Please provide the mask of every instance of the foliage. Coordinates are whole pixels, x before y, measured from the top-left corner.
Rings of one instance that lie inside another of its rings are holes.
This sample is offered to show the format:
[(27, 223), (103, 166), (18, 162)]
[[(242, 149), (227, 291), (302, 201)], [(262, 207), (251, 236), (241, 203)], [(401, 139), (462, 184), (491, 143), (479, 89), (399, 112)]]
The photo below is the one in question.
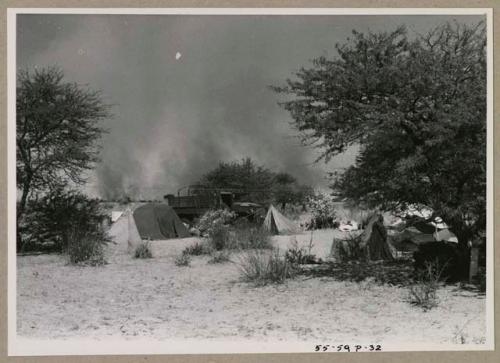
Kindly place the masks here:
[(284, 257), (280, 255), (279, 250), (277, 249), (270, 252), (261, 250), (252, 250), (248, 251), (241, 257), (238, 265), (243, 278), (247, 281), (252, 282), (257, 286), (261, 286), (273, 283), (279, 284), (283, 283), (294, 275), (294, 270), (292, 266)]
[(76, 227), (86, 236), (95, 236), (100, 238), (102, 243), (107, 242), (107, 237), (102, 231), (102, 224), (107, 217), (101, 207), (98, 199), (90, 199), (79, 191), (65, 190), (61, 187), (58, 187), (36, 200), (31, 200), (28, 205), (28, 212), (20, 227), (19, 232), (23, 234), (23, 239), (27, 245), (35, 245), (44, 242), (52, 242), (60, 252), (67, 248), (70, 240), (70, 235), (73, 234)]
[(268, 249), (272, 248), (271, 236), (270, 236), (269, 232), (260, 226), (247, 226), (243, 228), (236, 228), (232, 235), (232, 240), (231, 247), (237, 249)]
[(230, 253), (226, 250), (222, 250), (224, 251), (214, 251), (211, 256), (211, 259), (207, 262), (210, 264), (216, 264), (228, 262), (230, 261), (229, 254)]
[(138, 259), (148, 259), (153, 257), (151, 250), (150, 245), (148, 241), (144, 242), (141, 242), (135, 249), (134, 253), (134, 257)]
[(180, 255), (176, 257), (175, 261), (175, 265), (177, 266), (184, 267), (190, 266), (191, 261), (191, 257), (187, 254), (181, 253)]
[(349, 208), (344, 208), (337, 211), (337, 220), (344, 221), (355, 221), (358, 225), (360, 229), (364, 229), (368, 224), (370, 220), (375, 214), (380, 213), (376, 210), (370, 209), (363, 209), (356, 207), (351, 207)]
[(229, 224), (236, 216), (234, 212), (224, 209), (217, 210), (210, 210), (204, 213), (200, 218), (195, 228), (198, 229), (202, 235), (206, 235), (212, 237), (218, 230), (222, 226), (228, 226)]
[(197, 184), (210, 188), (233, 189), (240, 190), (243, 192), (247, 192), (246, 197), (254, 202), (267, 203), (273, 202), (280, 204), (283, 208), (288, 204), (303, 204), (306, 196), (310, 193), (310, 188), (297, 182), (296, 178), (289, 174), (284, 172), (274, 172), (263, 166), (255, 164), (255, 162), (249, 158), (245, 158), (239, 161), (222, 162), (214, 169), (203, 176)]
[(340, 262), (355, 261), (362, 261), (366, 260), (366, 256), (365, 252), (361, 247), (361, 239), (359, 233), (347, 233), (344, 238), (334, 238), (332, 245), (331, 254), (336, 260)]
[(77, 265), (99, 266), (107, 264), (104, 253), (103, 242), (104, 236), (99, 233), (91, 233), (88, 231), (82, 230), (77, 226), (73, 226), (69, 234), (68, 242), (65, 250), (68, 256), (70, 264)]
[(319, 192), (317, 192), (307, 198), (307, 204), (308, 208), (312, 215), (312, 226), (309, 227), (312, 229), (336, 227), (335, 226), (336, 213), (335, 209), (334, 198), (330, 194)]
[(442, 242), (425, 243), (419, 246), (417, 251), (413, 253), (415, 269), (418, 273), (422, 271), (426, 271), (428, 263), (437, 264), (442, 267), (441, 276), (450, 282), (463, 280), (463, 279), (468, 277), (462, 266), (467, 266), (470, 258), (468, 252), (458, 248), (457, 243), (449, 243), (440, 241)]
[(355, 144), (361, 145), (361, 151), (354, 166), (348, 168), (333, 185), (348, 198), (386, 209), (393, 209), (413, 203), (423, 204), (433, 209), (451, 228), (463, 245), (485, 228), (486, 212), (486, 31), (485, 23), (481, 22), (475, 26), (468, 26), (457, 23), (440, 26), (423, 36), (410, 37), (403, 26), (391, 32), (365, 34), (353, 31), (353, 38), (344, 44), (336, 46), (338, 57), (331, 59), (322, 56), (314, 60), (312, 67), (300, 69), (294, 80), (288, 80), (286, 86), (274, 90), (294, 97), (281, 104), (290, 113), (304, 143), (313, 144), (321, 149), (326, 160)]
[(197, 256), (209, 254), (211, 253), (211, 247), (205, 243), (201, 242), (197, 242), (194, 244), (186, 247), (181, 253), (193, 256)]
[(425, 311), (429, 310), (437, 306), (438, 302), (436, 292), (440, 285), (442, 268), (437, 261), (433, 263), (427, 263), (425, 270), (420, 272), (417, 276), (416, 281), (409, 289), (409, 302), (413, 305), (419, 306)]
[(311, 236), (308, 247), (298, 248), (298, 243), (296, 237), (291, 238), (291, 245), (285, 253), (285, 258), (288, 262), (294, 266), (308, 264), (317, 264), (322, 263), (322, 260), (317, 258), (314, 254), (311, 253), (313, 246), (313, 233), (311, 230)]
[[(97, 143), (104, 131), (99, 122), (109, 116), (108, 107), (101, 100), (101, 95), (97, 92), (86, 89), (74, 83), (64, 83), (62, 70), (55, 68), (47, 68), (33, 71), (20, 71), (17, 76), (16, 125), (16, 142), (17, 146), (16, 163), (17, 186), (20, 192), (17, 211), (18, 223), (22, 223), (28, 201), (39, 194), (66, 185), (69, 181), (76, 184), (82, 184), (85, 180), (81, 172), (91, 169), (98, 158), (99, 149)], [(17, 243), (21, 244), (21, 234)]]

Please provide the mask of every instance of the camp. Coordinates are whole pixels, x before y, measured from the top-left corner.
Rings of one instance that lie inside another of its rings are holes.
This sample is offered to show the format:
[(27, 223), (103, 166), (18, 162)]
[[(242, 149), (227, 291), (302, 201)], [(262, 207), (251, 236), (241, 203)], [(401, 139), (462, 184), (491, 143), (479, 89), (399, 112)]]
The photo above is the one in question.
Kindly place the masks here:
[(263, 224), (264, 229), (265, 229), (273, 234), (292, 234), (298, 232), (298, 228), (288, 219), (282, 214), (272, 205), (270, 206)]
[(155, 240), (160, 240), (189, 237), (189, 232), (172, 208), (165, 204), (161, 203), (150, 203), (137, 207), (133, 212), (130, 208), (123, 212), (119, 218), (113, 223), (108, 233), (114, 243), (120, 247), (120, 249), (129, 251), (135, 247), (142, 239)]

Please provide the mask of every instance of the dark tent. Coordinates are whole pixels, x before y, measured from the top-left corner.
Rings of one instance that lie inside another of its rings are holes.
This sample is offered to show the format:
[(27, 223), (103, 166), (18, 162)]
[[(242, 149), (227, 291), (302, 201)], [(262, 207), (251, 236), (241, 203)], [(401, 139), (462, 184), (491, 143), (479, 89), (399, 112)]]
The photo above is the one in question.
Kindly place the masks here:
[(368, 225), (360, 236), (360, 247), (365, 253), (366, 258), (369, 260), (392, 260), (393, 258), (387, 239), (387, 232), (383, 224), (383, 216), (378, 214), (369, 219)]
[(172, 208), (166, 204), (158, 203), (150, 203), (137, 208), (133, 213), (134, 220), (141, 238), (144, 239), (159, 240), (175, 238), (184, 238), (190, 236), (189, 232)]

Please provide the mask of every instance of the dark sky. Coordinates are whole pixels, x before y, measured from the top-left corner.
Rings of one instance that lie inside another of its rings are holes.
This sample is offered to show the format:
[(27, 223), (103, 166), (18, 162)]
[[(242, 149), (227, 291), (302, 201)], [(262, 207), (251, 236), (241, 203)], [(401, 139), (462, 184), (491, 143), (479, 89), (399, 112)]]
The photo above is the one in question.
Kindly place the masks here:
[(219, 161), (231, 161), (248, 156), (266, 167), (289, 172), (303, 182), (319, 187), (325, 187), (324, 172), (349, 165), (354, 161), (356, 147), (326, 164), (311, 164), (318, 155), (318, 150), (301, 147), (290, 124), (292, 118), (277, 103), (280, 98), (267, 87), (281, 84), (302, 66), (310, 66), (310, 60), (321, 55), (334, 56), (334, 43), (345, 41), (353, 29), (360, 31), (389, 31), (404, 23), (412, 34), (424, 33), (437, 25), (456, 19), (461, 22), (475, 23), (482, 19), (477, 16), (277, 16), (125, 15), (17, 15), (17, 61), (19, 69), (60, 65), (68, 79), (102, 91), (106, 102), (113, 104), (113, 118), (104, 124), (110, 131), (103, 140), (102, 161), (86, 187), (91, 193), (107, 197), (119, 195), (124, 189), (138, 197), (158, 197), (195, 181), (205, 172), (216, 166)]

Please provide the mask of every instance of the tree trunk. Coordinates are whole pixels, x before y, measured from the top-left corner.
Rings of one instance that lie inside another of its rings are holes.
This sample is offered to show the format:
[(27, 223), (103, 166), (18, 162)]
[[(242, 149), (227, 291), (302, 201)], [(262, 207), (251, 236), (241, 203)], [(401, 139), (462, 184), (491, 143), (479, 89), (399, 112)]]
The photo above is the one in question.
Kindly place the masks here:
[(19, 203), (17, 207), (16, 220), (16, 243), (17, 251), (21, 253), (23, 246), (23, 240), (22, 235), (20, 229), (20, 224), (25, 213), (28, 196), (31, 188), (31, 177), (28, 177), (23, 184), (21, 198)]

